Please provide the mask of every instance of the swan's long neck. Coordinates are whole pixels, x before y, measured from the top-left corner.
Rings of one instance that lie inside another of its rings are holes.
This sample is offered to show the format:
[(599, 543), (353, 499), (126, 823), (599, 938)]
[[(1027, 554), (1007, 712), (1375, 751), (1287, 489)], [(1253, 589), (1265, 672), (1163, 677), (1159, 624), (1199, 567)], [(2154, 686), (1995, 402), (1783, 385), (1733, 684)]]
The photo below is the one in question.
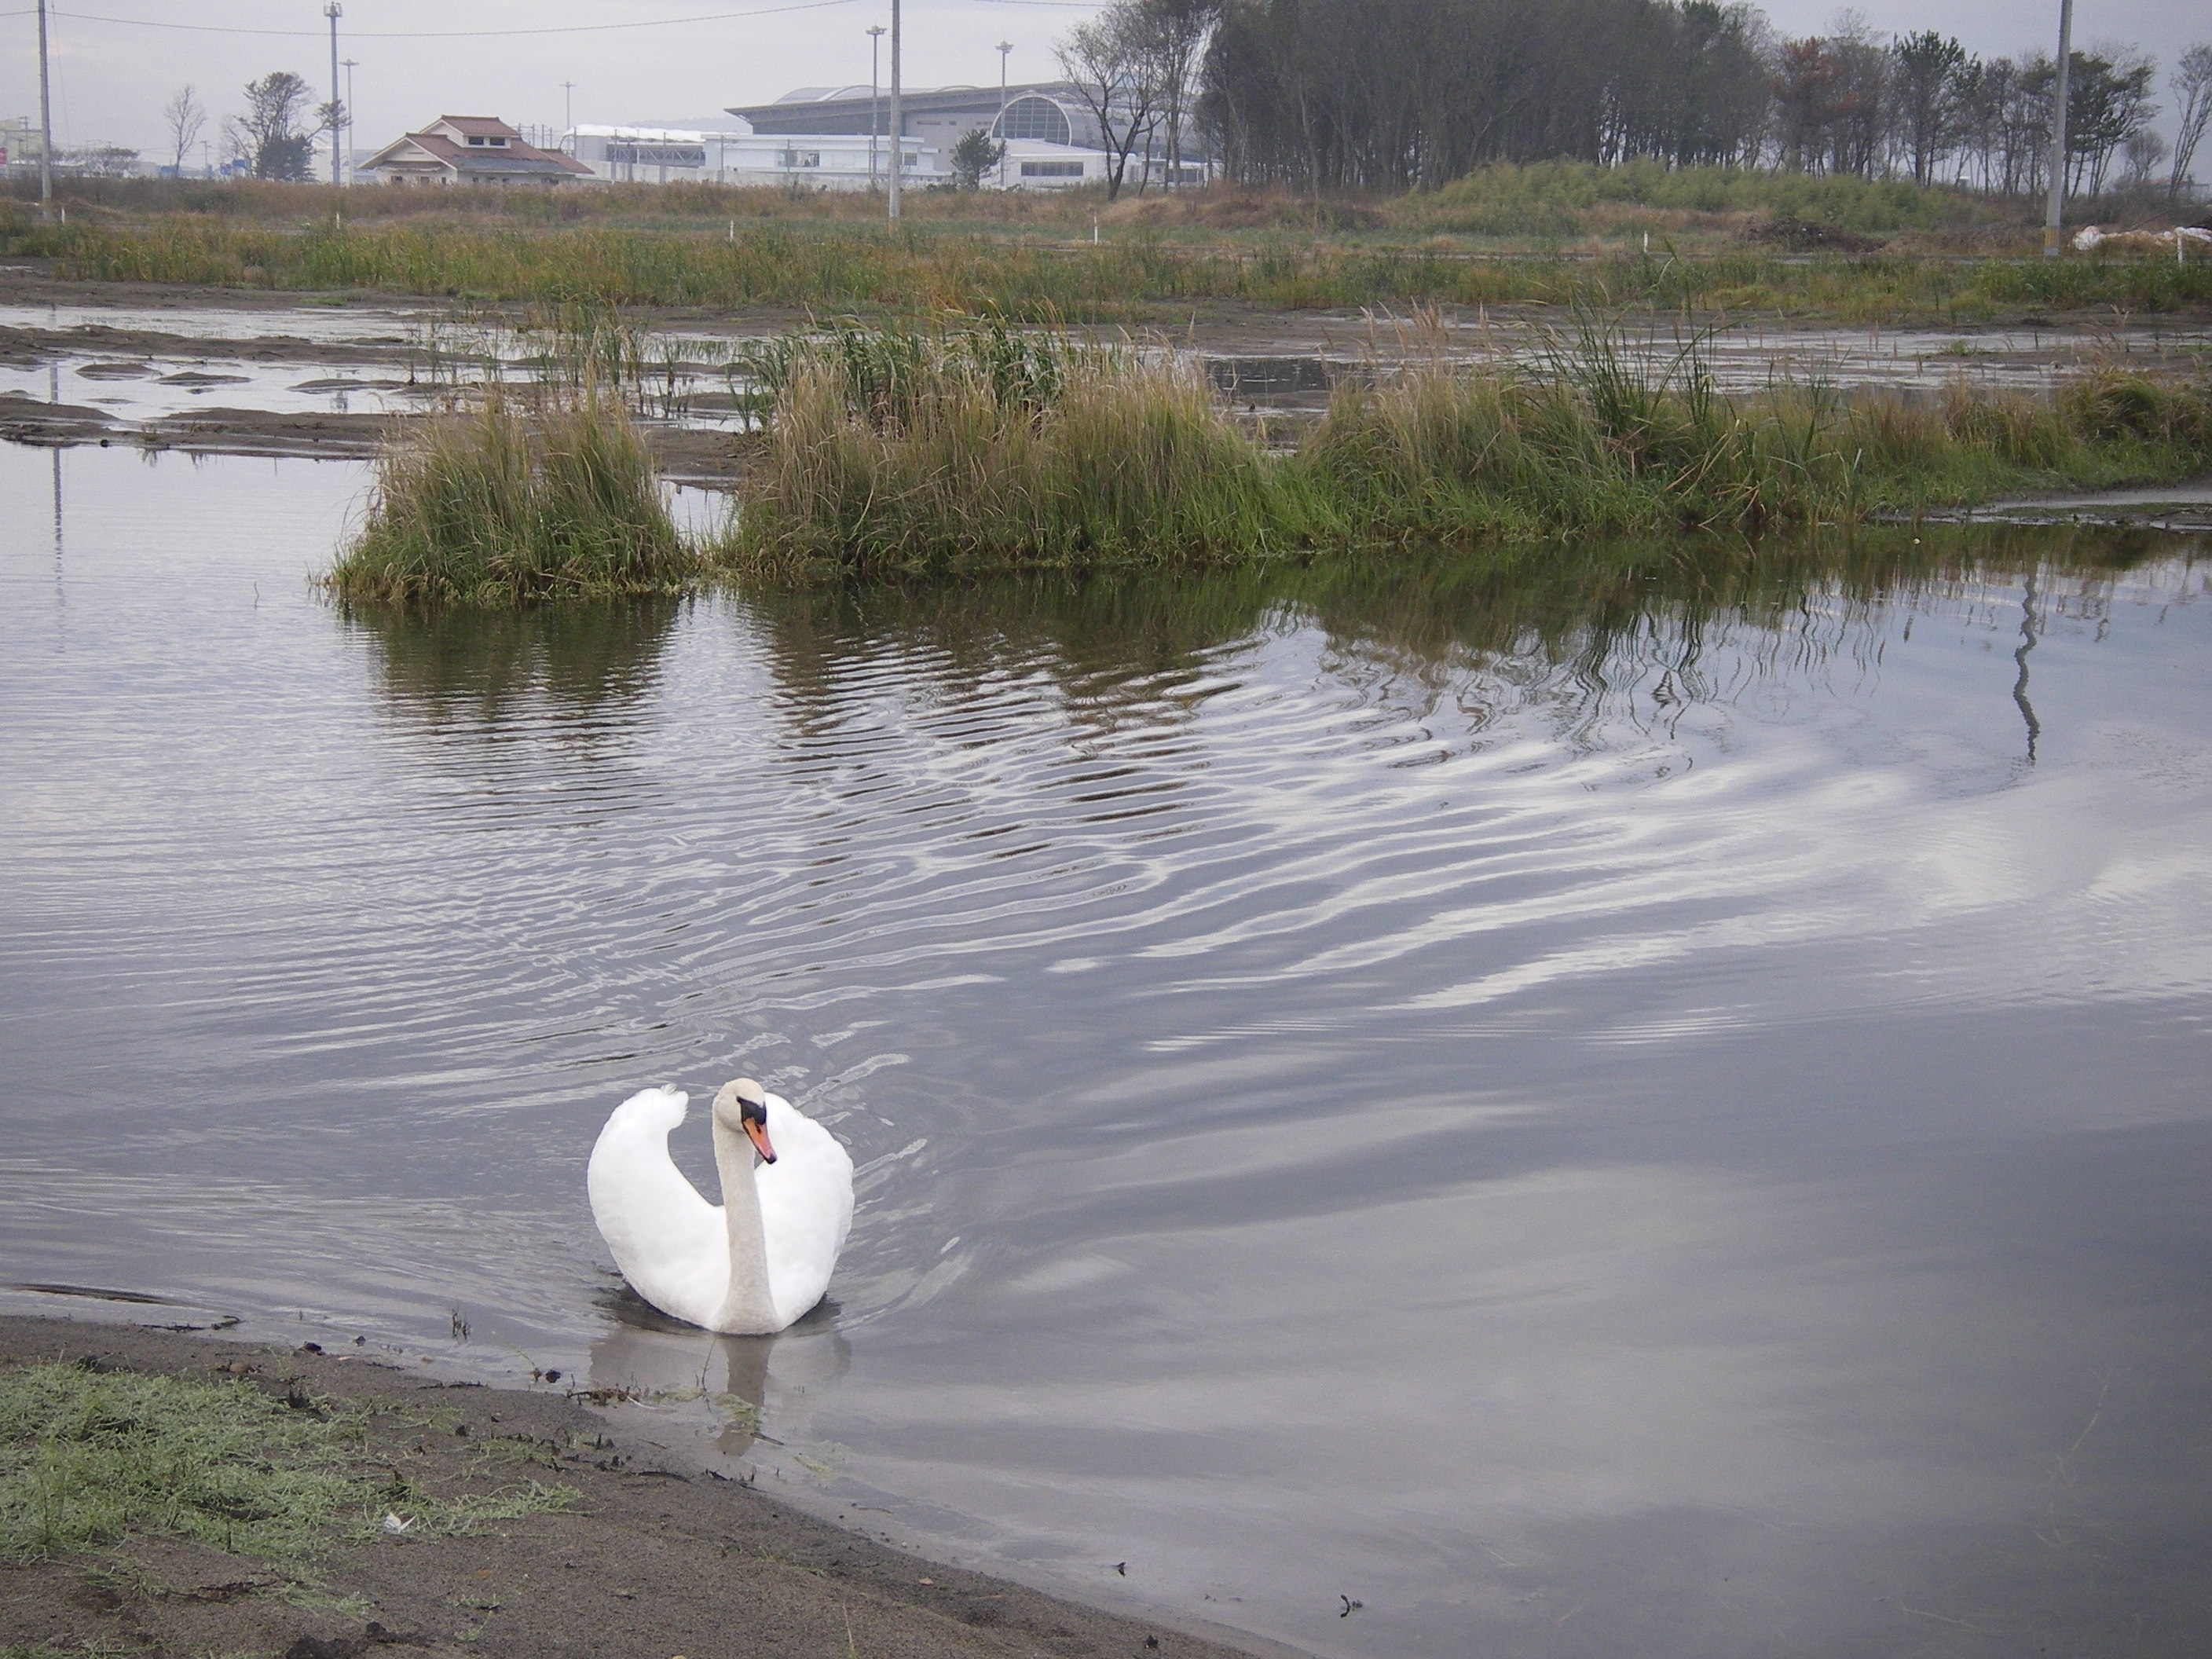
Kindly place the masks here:
[(763, 1221), (755, 1174), (757, 1153), (745, 1134), (725, 1127), (718, 1111), (713, 1127), (715, 1156), (722, 1193), (730, 1266), (728, 1290), (716, 1328), (726, 1332), (768, 1332), (776, 1328), (769, 1289)]

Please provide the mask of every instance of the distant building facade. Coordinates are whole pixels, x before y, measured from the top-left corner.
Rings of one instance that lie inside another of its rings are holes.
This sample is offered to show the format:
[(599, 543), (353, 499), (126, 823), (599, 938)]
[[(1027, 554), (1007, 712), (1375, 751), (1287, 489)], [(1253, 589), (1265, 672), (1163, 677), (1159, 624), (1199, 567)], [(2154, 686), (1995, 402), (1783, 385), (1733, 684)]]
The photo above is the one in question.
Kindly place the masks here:
[(358, 166), (358, 175), (398, 184), (554, 185), (591, 175), (591, 169), (565, 155), (527, 143), (518, 130), (495, 117), (444, 116), (421, 131), (410, 133), (380, 149)]
[[(1007, 147), (1003, 163), (981, 180), (986, 186), (1022, 189), (1063, 188), (1105, 179), (1109, 162), (1098, 121), (1065, 81), (994, 87), (956, 86), (902, 91), (901, 122), (906, 138), (921, 141), (946, 155), (966, 134), (980, 128)], [(888, 131), (889, 97), (865, 85), (798, 88), (770, 104), (732, 107), (729, 112), (757, 133), (825, 138)], [(1156, 143), (1149, 164), (1141, 148), (1131, 159), (1127, 179), (1165, 179), (1164, 143)], [(1194, 132), (1185, 134), (1183, 182), (1200, 182), (1215, 170), (1197, 151)]]
[[(757, 133), (740, 119), (726, 131), (612, 125), (580, 125), (562, 137), (562, 149), (602, 182), (702, 182), (737, 185), (775, 185), (803, 189), (864, 190), (887, 179), (893, 147), (886, 136), (872, 143), (868, 134), (789, 135)], [(903, 146), (903, 182), (910, 186), (941, 183), (949, 178), (937, 149), (909, 138)]]

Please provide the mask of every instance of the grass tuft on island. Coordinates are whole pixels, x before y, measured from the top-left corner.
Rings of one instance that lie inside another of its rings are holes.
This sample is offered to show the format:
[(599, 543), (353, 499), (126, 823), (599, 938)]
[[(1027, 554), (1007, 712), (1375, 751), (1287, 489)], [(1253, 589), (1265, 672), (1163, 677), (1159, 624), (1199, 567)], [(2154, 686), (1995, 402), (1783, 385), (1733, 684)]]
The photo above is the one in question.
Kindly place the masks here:
[(1433, 359), (1342, 386), (1293, 453), (1275, 454), (1216, 401), (1188, 361), (1162, 350), (1113, 349), (988, 323), (929, 333), (847, 330), (778, 343), (755, 365), (768, 415), (765, 463), (717, 557), (743, 576), (849, 578), (1130, 563), (1218, 563), (1331, 547), (1424, 542), (1497, 545), (1592, 533), (1741, 532), (1826, 524), (2036, 489), (2099, 487), (2187, 477), (2212, 460), (2212, 403), (2203, 388), (2167, 386), (2116, 368), (2092, 373), (2046, 399), (1949, 387), (1936, 399), (1844, 399), (1815, 385), (1780, 384), (1747, 398), (1719, 392), (1693, 338), (1668, 357), (1632, 351), (1617, 328), (1590, 318), (1532, 368), (1468, 368)]
[(472, 408), (429, 417), (398, 437), (382, 457), (363, 526), (323, 581), (333, 596), (352, 602), (504, 604), (564, 598), (679, 591), (702, 574), (698, 556), (675, 529), (642, 437), (617, 398), (586, 387), (544, 389), (528, 395), (494, 389)]
[(465, 1531), (478, 1524), (566, 1507), (570, 1492), (532, 1482), (493, 1493), (439, 1498), (413, 1490), (385, 1463), (365, 1461), (366, 1407), (300, 1395), (271, 1395), (242, 1380), (210, 1382), (175, 1376), (106, 1371), (82, 1364), (27, 1364), (0, 1366), (0, 1561), (19, 1563), (116, 1541), (132, 1533), (161, 1533), (236, 1553), (291, 1560), (317, 1554), (335, 1538), (368, 1536), (389, 1516), (424, 1535)]
[(738, 570), (755, 575), (904, 575), (956, 570), (1157, 562), (1218, 562), (1258, 556), (1323, 539), (1327, 526), (1298, 513), (1298, 484), (1220, 410), (1194, 362), (988, 323), (929, 332), (847, 331), (779, 342), (756, 354), (751, 367), (768, 410), (767, 460), (722, 552)]
[(1827, 526), (2021, 493), (2177, 481), (2212, 465), (2212, 387), (2156, 380), (2117, 363), (2098, 368), (2042, 397), (1948, 386), (1935, 397), (1881, 392), (1849, 399), (1817, 383), (1780, 381), (1747, 396), (1719, 389), (1698, 333), (1662, 347), (1589, 313), (1533, 364), (1468, 366), (1428, 350), (1346, 380), (1293, 448), (1224, 408), (1192, 356), (1159, 343), (1109, 345), (988, 318), (915, 329), (833, 328), (753, 346), (737, 366), (763, 429), (749, 438), (748, 484), (722, 529), (689, 539), (676, 529), (629, 403), (583, 371), (521, 392), (501, 388), (399, 436), (382, 460), (364, 525), (324, 581), (345, 603), (495, 605), (686, 592), (721, 577), (780, 582), (904, 578), (1028, 568), (1233, 564), (1285, 555), (1424, 543), (1495, 547), (1593, 535), (1738, 534)]

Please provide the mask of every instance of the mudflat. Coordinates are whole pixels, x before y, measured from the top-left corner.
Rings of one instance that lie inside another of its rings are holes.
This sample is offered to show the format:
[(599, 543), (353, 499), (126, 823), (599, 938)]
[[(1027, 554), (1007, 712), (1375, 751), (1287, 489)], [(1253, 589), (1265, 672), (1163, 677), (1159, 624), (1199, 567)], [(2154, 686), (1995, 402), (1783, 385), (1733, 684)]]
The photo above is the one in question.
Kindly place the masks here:
[(358, 1458), (394, 1489), (465, 1502), (532, 1488), (555, 1494), (539, 1511), (444, 1536), (393, 1523), (303, 1559), (270, 1559), (153, 1532), (43, 1559), (0, 1565), (0, 1650), (12, 1654), (264, 1655), (307, 1659), (368, 1655), (657, 1656), (685, 1659), (972, 1659), (1021, 1655), (1234, 1659), (1237, 1650), (900, 1553), (779, 1504), (746, 1484), (675, 1466), (652, 1446), (627, 1440), (560, 1384), (514, 1390), (436, 1379), (382, 1356), (264, 1346), (167, 1331), (28, 1318), (0, 1318), (0, 1366), (63, 1364), (92, 1371), (171, 1376), (257, 1390), (301, 1413), (367, 1406)]
[[(404, 421), (435, 408), (453, 386), (451, 350), (471, 337), (526, 325), (544, 309), (525, 302), (468, 302), (359, 290), (321, 294), (54, 278), (35, 261), (0, 266), (0, 440), (46, 446), (116, 445), (191, 453), (371, 459)], [(1985, 391), (2039, 391), (2096, 364), (2185, 375), (2212, 345), (2212, 319), (2198, 310), (2131, 317), (2103, 311), (2024, 314), (2005, 321), (1863, 325), (1765, 315), (1632, 313), (1624, 319), (1623, 348), (1662, 371), (1677, 356), (1687, 325), (1723, 388), (1754, 392), (1778, 376), (1817, 381), (1841, 391), (1930, 395), (1954, 385)], [(1248, 302), (1216, 300), (1155, 305), (1148, 326), (1096, 325), (1076, 331), (1096, 337), (1151, 339), (1198, 356), (1231, 406), (1290, 421), (1318, 414), (1338, 378), (1432, 355), (1469, 364), (1539, 362), (1573, 325), (1559, 307), (1522, 303), (1393, 310), (1279, 310)], [(624, 309), (625, 321), (670, 343), (671, 406), (646, 426), (657, 466), (673, 482), (730, 489), (744, 481), (746, 459), (725, 419), (730, 402), (718, 355), (743, 342), (804, 329), (820, 318), (789, 306), (639, 307)]]

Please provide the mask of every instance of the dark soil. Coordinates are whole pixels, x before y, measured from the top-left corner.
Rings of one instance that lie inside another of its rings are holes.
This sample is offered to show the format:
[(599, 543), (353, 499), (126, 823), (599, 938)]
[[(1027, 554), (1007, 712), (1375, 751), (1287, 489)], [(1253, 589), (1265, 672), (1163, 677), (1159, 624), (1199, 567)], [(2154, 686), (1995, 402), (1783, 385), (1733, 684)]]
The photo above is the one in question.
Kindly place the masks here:
[(0, 1317), (0, 1364), (62, 1360), (150, 1372), (229, 1377), (302, 1402), (319, 1396), (378, 1401), (370, 1451), (413, 1486), (453, 1494), (536, 1480), (574, 1489), (573, 1509), (493, 1525), (471, 1536), (341, 1542), (307, 1565), (276, 1563), (154, 1535), (41, 1563), (0, 1566), (0, 1650), (35, 1655), (91, 1652), (158, 1659), (211, 1654), (306, 1659), (463, 1655), (689, 1659), (999, 1659), (1002, 1656), (1238, 1659), (1235, 1650), (1176, 1631), (1065, 1602), (1015, 1585), (899, 1553), (780, 1504), (744, 1485), (666, 1466), (650, 1448), (621, 1443), (600, 1418), (558, 1389), (513, 1390), (445, 1383), (369, 1358), (267, 1348), (134, 1328)]
[(1754, 243), (1802, 252), (1867, 253), (1877, 251), (1887, 246), (1883, 239), (1867, 236), (1834, 225), (1802, 221), (1786, 213), (1754, 226), (1745, 231), (1746, 239)]

